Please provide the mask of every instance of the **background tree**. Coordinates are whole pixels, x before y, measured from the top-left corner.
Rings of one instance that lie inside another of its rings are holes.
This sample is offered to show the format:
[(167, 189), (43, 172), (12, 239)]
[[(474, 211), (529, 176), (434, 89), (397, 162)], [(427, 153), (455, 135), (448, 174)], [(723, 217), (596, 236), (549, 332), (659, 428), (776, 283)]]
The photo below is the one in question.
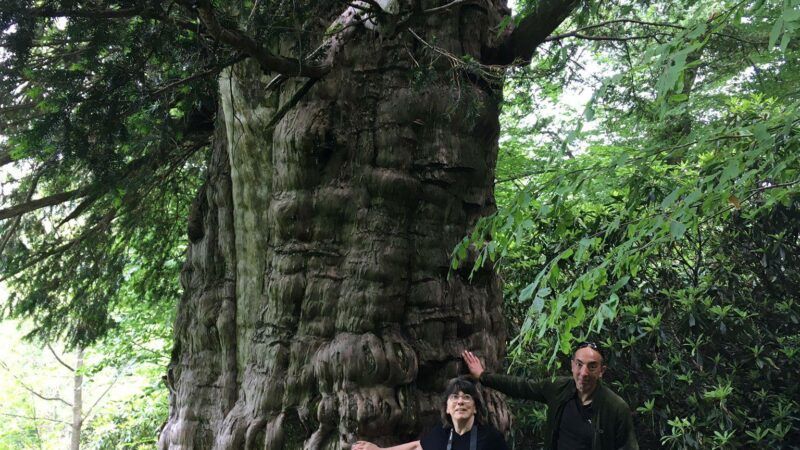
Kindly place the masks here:
[[(167, 412), (166, 397), (167, 391), (160, 381), (163, 366), (168, 359), (168, 349), (160, 349), (155, 333), (150, 333), (149, 340), (135, 351), (119, 348), (125, 352), (124, 361), (116, 361), (114, 341), (122, 329), (116, 329), (101, 342), (85, 350), (80, 365), (76, 363), (75, 352), (64, 352), (57, 344), (41, 346), (35, 343), (20, 342), (19, 331), (29, 328), (26, 324), (10, 321), (3, 324), (0, 333), (5, 344), (0, 353), (0, 384), (2, 388), (3, 420), (0, 424), (0, 448), (29, 449), (62, 449), (77, 445), (82, 449), (103, 448), (152, 448), (156, 441), (158, 427), (162, 424)], [(154, 411), (160, 411), (154, 418), (147, 416)], [(161, 358), (152, 358), (158, 352), (162, 353)], [(127, 328), (133, 321), (126, 321)]]
[[(797, 90), (793, 87), (798, 65), (794, 33), (800, 13), (797, 2), (674, 2), (669, 5), (605, 5), (619, 17), (601, 26), (563, 33), (543, 48), (550, 55), (510, 82), (505, 122), (510, 136), (500, 144), (498, 214), (482, 221), (454, 255), (477, 246), (476, 268), (495, 260), (505, 281), (510, 334), (519, 334), (510, 351), (518, 371), (546, 376), (554, 372), (575, 339), (599, 340), (610, 349), (611, 381), (637, 410), (640, 443), (646, 448), (695, 448), (792, 447), (798, 436), (797, 419), (787, 411), (796, 407), (797, 390), (786, 379), (800, 364), (793, 346), (800, 336), (798, 298), (796, 213), (798, 196)], [(531, 447), (542, 438), (535, 432), (543, 422), (542, 411), (524, 406), (516, 410), (526, 425), (515, 427), (523, 447)], [(575, 112), (560, 104), (569, 92), (594, 84), (594, 94)]]

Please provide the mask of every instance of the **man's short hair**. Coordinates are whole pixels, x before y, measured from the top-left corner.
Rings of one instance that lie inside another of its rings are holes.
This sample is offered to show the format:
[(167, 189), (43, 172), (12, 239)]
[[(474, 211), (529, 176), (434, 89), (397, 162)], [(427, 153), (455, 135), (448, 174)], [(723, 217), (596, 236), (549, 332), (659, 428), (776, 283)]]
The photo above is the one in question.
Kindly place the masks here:
[(603, 350), (597, 343), (590, 341), (582, 341), (576, 345), (573, 351), (572, 356), (574, 358), (575, 353), (579, 350), (583, 348), (589, 348), (597, 352), (601, 355), (602, 361), (605, 364), (605, 355)]

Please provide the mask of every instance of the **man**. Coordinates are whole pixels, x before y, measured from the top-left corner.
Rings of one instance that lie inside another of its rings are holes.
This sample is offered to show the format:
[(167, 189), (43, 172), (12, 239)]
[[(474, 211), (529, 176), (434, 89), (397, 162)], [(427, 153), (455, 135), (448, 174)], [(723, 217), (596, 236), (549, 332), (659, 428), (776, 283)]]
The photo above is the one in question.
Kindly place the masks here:
[(553, 381), (535, 381), (522, 378), (490, 373), (484, 370), (482, 363), (473, 353), (465, 350), (462, 356), (472, 376), (483, 384), (511, 396), (539, 401), (548, 404), (546, 424), (544, 428), (545, 450), (639, 450), (633, 427), (630, 408), (625, 401), (601, 383), (601, 379), (606, 368), (602, 351), (595, 343), (583, 342), (576, 347), (571, 362), (572, 377), (560, 377)]

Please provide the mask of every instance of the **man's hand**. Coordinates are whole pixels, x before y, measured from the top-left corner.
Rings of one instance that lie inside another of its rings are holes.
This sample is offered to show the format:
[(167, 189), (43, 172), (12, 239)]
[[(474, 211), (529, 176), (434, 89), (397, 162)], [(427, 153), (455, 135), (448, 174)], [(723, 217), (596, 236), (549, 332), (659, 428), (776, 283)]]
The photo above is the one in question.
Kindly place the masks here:
[(364, 441), (357, 441), (351, 448), (351, 450), (381, 450), (381, 448), (370, 442)]
[(477, 381), (479, 380), (484, 370), (483, 364), (481, 362), (472, 352), (466, 350), (462, 353), (462, 357), (468, 368), (471, 376)]

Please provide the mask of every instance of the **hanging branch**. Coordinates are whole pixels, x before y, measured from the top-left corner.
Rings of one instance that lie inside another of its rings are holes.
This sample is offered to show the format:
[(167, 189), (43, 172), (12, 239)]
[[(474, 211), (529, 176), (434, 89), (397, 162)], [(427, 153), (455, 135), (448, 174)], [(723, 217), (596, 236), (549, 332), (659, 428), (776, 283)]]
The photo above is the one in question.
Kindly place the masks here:
[(97, 232), (102, 231), (108, 228), (112, 221), (116, 216), (117, 210), (112, 210), (103, 217), (98, 223), (87, 230), (74, 239), (71, 240), (58, 247), (33, 255), (27, 259), (23, 266), (12, 272), (5, 274), (0, 278), (0, 283), (13, 278), (33, 266), (52, 257), (63, 253), (93, 236)]

